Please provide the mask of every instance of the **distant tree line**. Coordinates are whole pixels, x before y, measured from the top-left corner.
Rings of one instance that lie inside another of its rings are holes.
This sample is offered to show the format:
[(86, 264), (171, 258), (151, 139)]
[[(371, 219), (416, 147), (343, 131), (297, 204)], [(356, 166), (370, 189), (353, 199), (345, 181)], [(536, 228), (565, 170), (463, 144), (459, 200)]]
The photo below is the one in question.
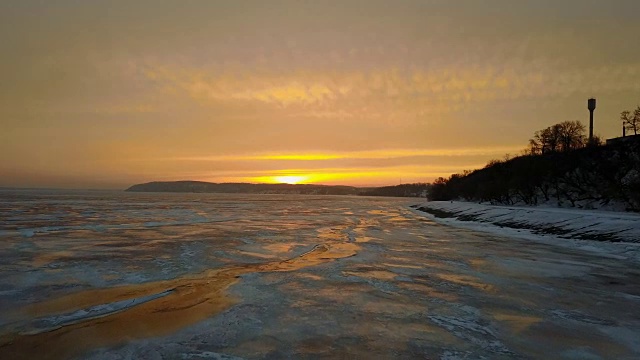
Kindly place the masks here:
[(290, 194), (313, 195), (357, 195), (380, 196), (403, 197), (426, 197), (431, 184), (423, 183), (402, 184), (400, 185), (371, 188), (365, 188), (349, 186), (335, 185), (295, 184), (263, 184), (241, 183), (216, 183), (197, 181), (172, 181), (168, 182), (152, 182), (134, 185), (125, 190), (132, 192), (167, 192), (190, 193), (233, 193), (256, 194)]
[[(542, 203), (548, 203), (560, 206), (585, 207), (595, 207), (613, 202), (624, 204), (627, 210), (640, 211), (640, 141), (636, 141), (606, 146), (588, 146), (583, 127), (579, 122), (564, 122), (536, 132), (529, 143), (529, 147), (521, 156), (490, 161), (485, 168), (452, 175), (448, 178), (438, 178), (432, 185), (429, 194), (430, 200), (445, 200), (460, 199), (498, 204), (518, 204), (536, 205)], [(595, 144), (602, 144), (599, 139)]]
[(175, 192), (198, 193), (235, 193), (258, 194), (292, 194), (315, 195), (358, 195), (362, 190), (361, 188), (337, 185), (333, 186), (309, 184), (262, 184), (240, 183), (216, 183), (197, 181), (172, 181), (168, 182), (152, 182), (134, 185), (128, 188), (126, 191), (137, 192)]
[(431, 184), (425, 183), (411, 183), (409, 184), (403, 184), (392, 186), (387, 186), (367, 189), (363, 191), (360, 195), (369, 196), (379, 196), (402, 197), (426, 197)]

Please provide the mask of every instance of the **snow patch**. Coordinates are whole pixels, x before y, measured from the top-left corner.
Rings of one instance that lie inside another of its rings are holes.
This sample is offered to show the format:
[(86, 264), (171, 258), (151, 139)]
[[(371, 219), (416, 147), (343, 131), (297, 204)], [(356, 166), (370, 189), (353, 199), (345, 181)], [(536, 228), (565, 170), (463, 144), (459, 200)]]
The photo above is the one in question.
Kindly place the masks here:
[(511, 206), (499, 206), (453, 201), (455, 202), (430, 202), (412, 206), (420, 214), (428, 217), (439, 223), (498, 235), (548, 243), (597, 253), (603, 256), (640, 262), (640, 214), (588, 210), (540, 208)]

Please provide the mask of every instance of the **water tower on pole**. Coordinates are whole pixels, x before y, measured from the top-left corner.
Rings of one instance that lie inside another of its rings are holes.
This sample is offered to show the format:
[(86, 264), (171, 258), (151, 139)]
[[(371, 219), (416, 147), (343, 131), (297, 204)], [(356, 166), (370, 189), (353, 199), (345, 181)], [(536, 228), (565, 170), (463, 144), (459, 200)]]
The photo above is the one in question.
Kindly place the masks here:
[(588, 99), (588, 108), (590, 112), (589, 133), (589, 139), (588, 143), (589, 145), (593, 145), (593, 117), (594, 111), (596, 107), (596, 100), (595, 98), (592, 98)]

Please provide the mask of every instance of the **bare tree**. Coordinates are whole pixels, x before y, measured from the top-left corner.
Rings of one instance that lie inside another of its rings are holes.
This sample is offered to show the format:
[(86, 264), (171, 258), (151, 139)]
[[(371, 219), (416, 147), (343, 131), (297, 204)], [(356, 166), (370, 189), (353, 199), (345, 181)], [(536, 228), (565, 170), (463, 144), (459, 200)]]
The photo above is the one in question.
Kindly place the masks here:
[(620, 118), (623, 122), (624, 127), (629, 130), (633, 130), (635, 136), (640, 128), (640, 105), (634, 111), (632, 116), (630, 111), (626, 111), (626, 110), (621, 113)]
[(560, 128), (558, 123), (546, 129), (542, 130), (543, 146), (543, 151), (546, 147), (546, 151), (542, 152), (555, 152), (559, 150), (560, 146)]
[(558, 130), (557, 126), (552, 126), (535, 132), (534, 137), (530, 140), (531, 154), (543, 154), (557, 151), (559, 142)]
[(601, 146), (605, 145), (606, 142), (602, 136), (598, 134), (594, 134), (592, 142), (590, 145), (593, 146)]
[(585, 128), (583, 124), (578, 121), (566, 121), (535, 132), (533, 138), (529, 140), (529, 152), (532, 154), (542, 154), (563, 151), (565, 152), (583, 147), (586, 145)]
[(538, 132), (534, 133), (534, 138), (530, 139), (529, 142), (529, 148), (524, 150), (527, 154), (534, 155), (538, 155), (542, 153), (542, 145), (540, 141), (538, 139)]
[(488, 161), (484, 168), (489, 168), (499, 164), (503, 162), (502, 161), (498, 159), (492, 159)]
[(558, 124), (559, 128), (559, 134), (562, 150), (565, 152), (583, 147), (586, 143), (585, 132), (585, 126), (581, 122), (577, 121), (565, 121), (565, 122)]

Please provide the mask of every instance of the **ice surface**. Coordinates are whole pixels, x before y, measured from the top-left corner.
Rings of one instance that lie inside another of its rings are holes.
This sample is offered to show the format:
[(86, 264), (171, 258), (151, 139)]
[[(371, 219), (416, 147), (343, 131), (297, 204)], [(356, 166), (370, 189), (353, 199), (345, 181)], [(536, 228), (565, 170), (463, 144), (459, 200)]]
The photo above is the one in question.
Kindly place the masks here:
[(84, 309), (80, 309), (73, 312), (36, 319), (30, 324), (28, 328), (19, 332), (29, 335), (32, 335), (53, 330), (83, 321), (107, 316), (159, 298), (169, 294), (174, 290), (169, 290), (159, 293), (115, 302), (106, 304), (101, 304)]
[[(417, 200), (356, 197), (284, 196), (250, 196), (213, 194), (55, 193), (4, 193), (0, 198), (0, 358), (92, 358), (96, 359), (379, 358), (480, 359), (547, 358), (640, 358), (640, 268), (630, 255), (636, 243), (614, 244), (564, 238), (499, 227), (489, 223), (439, 220), (456, 226), (446, 226), (408, 207)], [(45, 228), (26, 238), (21, 232)], [(495, 214), (497, 219), (509, 218), (508, 211)], [(478, 231), (456, 227), (477, 226)]]

